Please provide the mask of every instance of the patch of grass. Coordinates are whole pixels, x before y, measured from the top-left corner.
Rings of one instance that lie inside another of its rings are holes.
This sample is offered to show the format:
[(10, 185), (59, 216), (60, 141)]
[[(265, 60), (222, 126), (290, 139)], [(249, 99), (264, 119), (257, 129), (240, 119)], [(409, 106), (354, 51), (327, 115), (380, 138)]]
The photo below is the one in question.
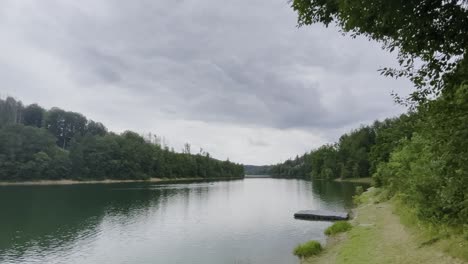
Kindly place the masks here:
[(319, 254), (322, 250), (322, 247), (320, 243), (314, 240), (312, 240), (302, 244), (298, 245), (294, 250), (293, 254), (301, 258), (304, 258), (312, 256)]
[(392, 200), (393, 210), (399, 217), (401, 223), (408, 228), (419, 244), (420, 248), (431, 246), (434, 249), (447, 253), (448, 255), (468, 261), (468, 239), (465, 237), (467, 233), (462, 226), (456, 227), (422, 221), (418, 218), (416, 209), (409, 206), (404, 203), (401, 197), (397, 196)]
[(370, 227), (363, 227), (359, 226), (349, 232), (348, 236), (349, 242), (345, 244), (337, 255), (336, 263), (345, 264), (377, 263), (379, 253), (375, 251), (375, 247), (379, 242), (380, 239), (374, 228)]
[(362, 194), (353, 196), (353, 200), (356, 205), (366, 204), (370, 203), (374, 203), (375, 204), (383, 202), (388, 201), (391, 197), (390, 193), (386, 190), (383, 190), (379, 188), (371, 187), (364, 192)]
[(325, 230), (324, 233), (329, 236), (348, 231), (352, 228), (352, 226), (349, 222), (345, 221), (338, 221), (336, 222)]
[(398, 197), (388, 200), (389, 194), (384, 190), (371, 188), (360, 196), (363, 202), (356, 210), (356, 217), (352, 222), (354, 227), (345, 234), (330, 237), (329, 240), (339, 239), (337, 243), (327, 245), (321, 254), (306, 259), (303, 263), (312, 264), (320, 264), (324, 263), (343, 264), (380, 263), (391, 264), (414, 263), (460, 264), (468, 261), (468, 241), (464, 238), (465, 228), (451, 229), (437, 224), (429, 229), (427, 223), (420, 222), (416, 216), (414, 209), (398, 202)]

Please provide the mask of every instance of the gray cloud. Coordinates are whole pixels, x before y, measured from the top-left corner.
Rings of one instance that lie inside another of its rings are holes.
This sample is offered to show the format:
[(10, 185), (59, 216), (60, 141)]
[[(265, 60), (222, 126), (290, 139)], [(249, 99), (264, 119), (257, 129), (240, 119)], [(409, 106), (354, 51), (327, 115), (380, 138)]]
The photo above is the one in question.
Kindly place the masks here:
[[(379, 44), (362, 39), (354, 40), (344, 37), (334, 28), (325, 29), (319, 25), (296, 29), (296, 16), (285, 0), (240, 0), (118, 1), (111, 0), (55, 1), (19, 1), (9, 0), (0, 6), (0, 29), (4, 32), (2, 48), (10, 53), (0, 55), (0, 73), (3, 77), (5, 92), (27, 100), (74, 109), (108, 121), (108, 126), (165, 130), (157, 125), (172, 120), (198, 121), (218, 126), (259, 127), (275, 130), (299, 129), (310, 133), (335, 134), (352, 125), (401, 112), (402, 108), (394, 105), (389, 96), (391, 90), (407, 92), (408, 82), (383, 78), (377, 74), (377, 67), (394, 65), (394, 57), (381, 51)], [(154, 126), (139, 125), (134, 122), (147, 122), (154, 119)], [(257, 139), (243, 140), (251, 145), (259, 145)], [(224, 155), (230, 151), (226, 146), (217, 150)], [(332, 141), (334, 136), (324, 136)]]
[(270, 146), (270, 143), (267, 142), (263, 140), (259, 139), (248, 138), (248, 143), (253, 146), (258, 147), (265, 147)]

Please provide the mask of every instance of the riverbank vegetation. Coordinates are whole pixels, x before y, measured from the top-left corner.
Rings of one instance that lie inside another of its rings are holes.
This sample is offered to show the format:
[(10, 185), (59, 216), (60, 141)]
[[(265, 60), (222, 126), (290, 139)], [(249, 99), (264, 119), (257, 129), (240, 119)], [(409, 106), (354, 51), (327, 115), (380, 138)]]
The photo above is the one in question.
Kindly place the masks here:
[(123, 180), (143, 180), (153, 178), (230, 178), (243, 177), (244, 173), (242, 165), (227, 161), (214, 160), (207, 152), (201, 151), (196, 154), (191, 154), (190, 145), (186, 144), (182, 153), (178, 153), (161, 143), (161, 139), (155, 135), (142, 136), (134, 132), (128, 131), (121, 134), (109, 132), (103, 124), (89, 120), (84, 116), (78, 113), (65, 111), (58, 108), (47, 110), (35, 104), (26, 106), (10, 96), (4, 100), (0, 99), (0, 181), (27, 181), (69, 179), (76, 180), (87, 180), (91, 179), (100, 180), (108, 179)]
[(293, 253), (301, 259), (313, 256), (318, 254), (322, 251), (322, 247), (320, 243), (317, 241), (312, 240), (305, 243), (299, 245), (295, 248)]
[(394, 118), (390, 118), (383, 121), (376, 121), (371, 125), (361, 127), (343, 135), (336, 143), (322, 146), (317, 149), (280, 164), (275, 165), (271, 167), (270, 172), (272, 175), (280, 177), (310, 177), (324, 179), (347, 179), (370, 178), (377, 170), (378, 164), (388, 161), (390, 153), (399, 146), (402, 140), (411, 138), (415, 128), (414, 123), (418, 115), (414, 112)]
[(359, 197), (360, 204), (355, 210), (356, 217), (349, 222), (354, 226), (348, 232), (338, 234), (329, 238), (327, 244), (319, 255), (308, 258), (304, 263), (332, 263), (336, 264), (345, 263), (350, 264), (357, 263), (431, 263), (438, 264), (443, 263), (459, 264), (468, 262), (468, 255), (466, 249), (468, 242), (461, 233), (451, 231), (441, 232), (439, 228), (435, 230), (425, 222), (419, 221), (416, 212), (402, 203), (399, 197), (394, 197), (389, 200), (387, 190), (372, 188)]
[(383, 49), (397, 53), (399, 69), (380, 68), (381, 75), (398, 78), (407, 78), (414, 83), (414, 91), (408, 96), (394, 95), (396, 102), (409, 106), (407, 113), (355, 129), (341, 136), (336, 143), (325, 145), (303, 155), (274, 166), (271, 170), (272, 174), (284, 177), (309, 177), (326, 179), (372, 177), (376, 186), (384, 188), (390, 197), (399, 197), (404, 205), (413, 210), (417, 218), (439, 229), (449, 225), (453, 230), (459, 230), (468, 237), (468, 139), (468, 31), (468, 1), (412, 1), (364, 0), (338, 1), (292, 0), (292, 8), (297, 12), (299, 26), (321, 23), (327, 26), (331, 24), (341, 27), (344, 33), (356, 37), (360, 36), (382, 43)]
[[(293, 254), (301, 259), (301, 262), (306, 259), (320, 254), (324, 250), (320, 242), (313, 240), (304, 243), (299, 245), (294, 249)], [(327, 228), (324, 232), (327, 236), (334, 236), (351, 230), (352, 226), (348, 221), (337, 221)]]
[(331, 235), (335, 235), (341, 233), (349, 231), (352, 227), (352, 226), (349, 222), (345, 221), (338, 221), (334, 223), (326, 229), (325, 229), (324, 233), (329, 236)]

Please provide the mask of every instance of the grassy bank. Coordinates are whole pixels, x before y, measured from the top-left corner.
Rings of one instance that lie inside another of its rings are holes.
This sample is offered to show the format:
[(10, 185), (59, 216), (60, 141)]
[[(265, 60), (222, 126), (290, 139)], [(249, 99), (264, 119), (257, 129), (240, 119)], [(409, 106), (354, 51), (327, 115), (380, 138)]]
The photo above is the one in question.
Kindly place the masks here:
[(330, 237), (323, 253), (308, 259), (304, 263), (345, 263), (349, 264), (376, 263), (393, 263), (397, 264), (404, 263), (420, 263), (449, 264), (468, 263), (468, 240), (461, 235), (448, 235), (440, 237), (440, 232), (435, 232), (418, 224), (411, 212), (396, 200), (384, 201), (379, 194), (379, 189), (372, 188), (360, 197), (361, 204), (355, 210), (356, 217), (351, 221), (353, 228), (346, 233)]
[(11, 182), (0, 182), (0, 186), (5, 186), (28, 185), (64, 185), (87, 184), (104, 184), (127, 183), (139, 183), (137, 182), (146, 183), (169, 183), (186, 182), (197, 181), (220, 180), (227, 180), (244, 179), (242, 178), (151, 178), (146, 180), (116, 180), (112, 179), (96, 180), (80, 180), (82, 181), (74, 180), (69, 180), (65, 179), (57, 180), (45, 180), (33, 181)]

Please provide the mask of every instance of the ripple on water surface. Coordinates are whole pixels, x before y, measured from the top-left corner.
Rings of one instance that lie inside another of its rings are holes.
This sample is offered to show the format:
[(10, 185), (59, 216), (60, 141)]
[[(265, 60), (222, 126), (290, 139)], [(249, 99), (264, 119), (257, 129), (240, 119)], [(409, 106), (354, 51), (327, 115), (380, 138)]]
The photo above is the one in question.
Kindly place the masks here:
[(231, 181), (167, 184), (134, 183), (130, 184), (54, 186), (27, 186), (2, 188), (0, 194), (0, 209), (4, 213), (0, 219), (0, 263), (10, 264), (17, 263), (117, 263), (191, 263), (196, 264), (241, 263), (270, 264), (299, 263), (291, 253), (296, 244), (313, 239), (324, 241), (323, 230), (328, 226), (329, 222), (314, 222), (295, 220), (292, 214), (301, 209), (318, 209), (341, 210), (350, 206), (354, 188), (354, 184), (261, 178)]

